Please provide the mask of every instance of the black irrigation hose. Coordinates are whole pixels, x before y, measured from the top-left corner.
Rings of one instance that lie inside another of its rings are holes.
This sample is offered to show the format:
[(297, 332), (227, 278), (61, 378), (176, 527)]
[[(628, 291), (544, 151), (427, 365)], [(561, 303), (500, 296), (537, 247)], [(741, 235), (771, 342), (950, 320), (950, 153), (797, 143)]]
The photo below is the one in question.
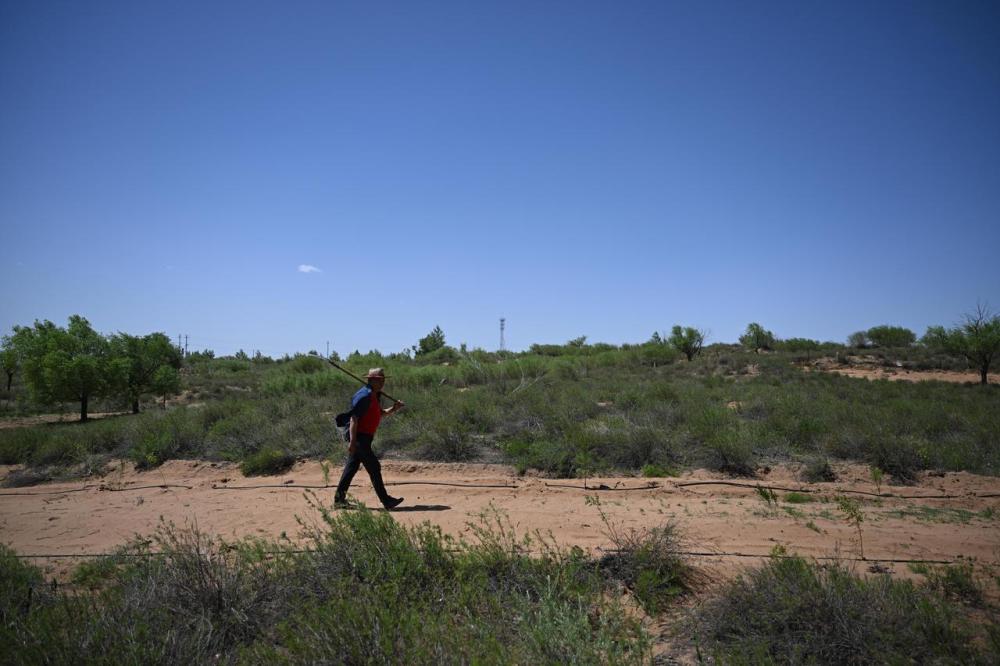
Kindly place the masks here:
[(771, 490), (778, 490), (788, 492), (798, 492), (812, 494), (856, 494), (882, 498), (911, 499), (954, 499), (977, 498), (989, 498), (1000, 497), (1000, 493), (967, 494), (961, 495), (948, 494), (926, 495), (910, 495), (887, 493), (874, 493), (866, 491), (838, 489), (828, 490), (804, 488), (793, 488), (756, 484), (749, 484), (727, 481), (696, 481), (692, 482), (684, 482), (673, 484), (680, 488), (701, 485), (725, 485), (753, 489), (759, 488)]
[(546, 482), (544, 485), (547, 487), (556, 487), (600, 491), (620, 491), (647, 490), (659, 488), (660, 484), (652, 482), (648, 485), (635, 487), (611, 487), (601, 483), (597, 486), (583, 486), (567, 484), (551, 484)]
[(114, 488), (106, 485), (96, 486), (86, 486), (82, 488), (59, 491), (35, 492), (0, 492), (0, 496), (23, 496), (46, 495), (59, 495), (96, 489), (101, 492), (122, 492), (146, 489), (161, 488), (161, 489), (176, 488), (181, 488), (189, 490), (193, 489), (192, 486), (173, 484), (158, 484), (156, 485), (150, 485), (121, 488)]
[(30, 496), (53, 495), (61, 495), (69, 493), (81, 492), (95, 488), (92, 486), (85, 486), (81, 488), (60, 491), (22, 492), (0, 492), (0, 496)]
[[(813, 560), (864, 562), (873, 563), (903, 563), (944, 564), (953, 564), (955, 560), (900, 559), (882, 558), (850, 558), (834, 556), (809, 556)], [(679, 555), (691, 556), (720, 557), (763, 558), (769, 558), (773, 557), (782, 559), (801, 557), (793, 554), (752, 554), (736, 552), (721, 552), (717, 553), (694, 551), (675, 551)]]
[(181, 488), (189, 490), (194, 488), (191, 486), (175, 484), (158, 484), (156, 485), (151, 485), (130, 487), (118, 488), (107, 486), (103, 486), (99, 487), (99, 491), (116, 492), (122, 492), (138, 490), (159, 488), (163, 489), (174, 488)]
[[(322, 489), (337, 488), (334, 484), (318, 485), (290, 484), (266, 484), (246, 486), (229, 486), (212, 484), (212, 489), (219, 490), (247, 490), (265, 488), (306, 489)], [(409, 485), (434, 485), (473, 488), (504, 488), (515, 489), (520, 486), (514, 485), (490, 484), (467, 484), (444, 482), (418, 481), (411, 481), (393, 482), (389, 481), (384, 484), (388, 486)]]
[(389, 482), (385, 485), (393, 486), (402, 485), (434, 485), (460, 487), (479, 488), (506, 488), (515, 489), (521, 487), (515, 484), (468, 484), (445, 482), (415, 481), (403, 481), (401, 482)]

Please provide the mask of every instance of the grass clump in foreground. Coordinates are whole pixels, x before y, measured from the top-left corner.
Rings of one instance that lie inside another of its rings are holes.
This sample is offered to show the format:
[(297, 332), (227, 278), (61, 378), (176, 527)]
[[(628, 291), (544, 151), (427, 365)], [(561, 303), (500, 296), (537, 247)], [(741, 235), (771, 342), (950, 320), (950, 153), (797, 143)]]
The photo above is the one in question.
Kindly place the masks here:
[(53, 593), (36, 569), (16, 560), (8, 550), (0, 551), (0, 651), (13, 663), (356, 663), (644, 663), (650, 659), (650, 643), (638, 620), (627, 614), (592, 561), (579, 550), (564, 551), (542, 544), (540, 553), (529, 557), (524, 546), (539, 547), (485, 521), (474, 531), (478, 544), (455, 541), (428, 524), (405, 529), (388, 514), (363, 510), (323, 515), (323, 525), (306, 529), (309, 552), (292, 552), (291, 546), (251, 540), (230, 544), (215, 541), (196, 531), (164, 525), (151, 543), (130, 545), (126, 554), (86, 566), (77, 578), (88, 590), (70, 594)]
[(856, 576), (840, 563), (822, 566), (799, 557), (775, 557), (762, 567), (741, 576), (700, 609), (695, 620), (695, 630), (701, 643), (718, 663), (753, 664), (853, 664), (904, 663), (979, 664), (995, 663), (998, 656), (997, 626), (986, 627), (988, 637), (974, 641), (976, 633), (959, 608), (931, 590), (882, 575), (866, 579)]
[(295, 456), (287, 452), (271, 448), (266, 448), (248, 456), (241, 464), (241, 472), (246, 476), (276, 475), (285, 472), (295, 464)]
[(604, 521), (615, 549), (600, 560), (600, 566), (606, 575), (620, 582), (633, 593), (645, 612), (652, 616), (663, 612), (680, 596), (693, 591), (702, 581), (702, 576), (681, 556), (682, 540), (678, 526), (672, 522), (650, 529), (623, 529), (613, 526), (605, 517)]

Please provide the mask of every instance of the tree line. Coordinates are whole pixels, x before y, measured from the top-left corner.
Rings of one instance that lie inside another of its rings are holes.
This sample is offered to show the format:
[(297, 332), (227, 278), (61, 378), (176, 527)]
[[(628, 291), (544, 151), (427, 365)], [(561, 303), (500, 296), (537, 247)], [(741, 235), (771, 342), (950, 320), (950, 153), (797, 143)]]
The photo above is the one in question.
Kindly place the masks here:
[(159, 332), (141, 336), (119, 333), (108, 336), (96, 332), (86, 318), (72, 314), (65, 329), (49, 321), (35, 321), (32, 326), (14, 326), (12, 335), (4, 336), (0, 350), (0, 362), (7, 377), (7, 390), (10, 391), (14, 375), (20, 372), (32, 400), (47, 405), (63, 402), (79, 402), (81, 421), (87, 421), (90, 400), (101, 397), (118, 397), (130, 403), (133, 413), (139, 413), (141, 397), (149, 395), (166, 396), (179, 392), (182, 355), (165, 334)]
[[(86, 421), (90, 400), (100, 397), (118, 397), (130, 403), (133, 413), (138, 413), (142, 396), (167, 396), (179, 393), (183, 355), (162, 331), (139, 336), (122, 333), (103, 335), (93, 330), (88, 319), (72, 314), (65, 329), (47, 321), (35, 321), (32, 326), (14, 326), (12, 335), (3, 336), (0, 348), (0, 367), (5, 373), (9, 393), (15, 374), (20, 372), (32, 399), (41, 404), (79, 402), (81, 419)], [(981, 384), (987, 384), (990, 368), (1000, 357), (1000, 317), (981, 304), (954, 327), (930, 326), (919, 342), (929, 348), (964, 358), (979, 372)], [(751, 322), (739, 339), (740, 345), (753, 352), (779, 350), (810, 353), (825, 347), (819, 341), (803, 338), (780, 340), (758, 322)], [(915, 333), (904, 327), (881, 325), (849, 335), (848, 345), (857, 348), (877, 347), (892, 348), (907, 347), (918, 343)], [(708, 338), (708, 331), (688, 326), (674, 325), (669, 335), (654, 332), (645, 345), (662, 345), (674, 349), (691, 361), (701, 352)], [(413, 357), (432, 362), (456, 361), (467, 350), (447, 347), (443, 329), (436, 327), (408, 351)], [(544, 354), (569, 349), (590, 350), (584, 335), (564, 345), (532, 345), (528, 352)], [(202, 352), (206, 359), (215, 356), (210, 351)]]
[[(965, 358), (980, 374), (980, 384), (987, 384), (989, 371), (994, 362), (1000, 360), (1000, 315), (994, 314), (984, 305), (978, 305), (975, 311), (966, 314), (960, 324), (952, 327), (930, 326), (919, 342), (930, 349)], [(782, 341), (759, 323), (751, 322), (739, 339), (740, 345), (753, 352), (777, 350), (808, 353), (818, 351), (824, 346), (819, 341), (805, 338), (790, 338)], [(907, 328), (888, 325), (880, 325), (849, 335), (847, 345), (856, 348), (897, 348), (908, 347), (918, 343), (915, 333)], [(669, 345), (685, 355), (689, 361), (700, 352), (707, 338), (707, 331), (675, 325), (670, 336), (662, 336), (656, 331), (649, 342)]]

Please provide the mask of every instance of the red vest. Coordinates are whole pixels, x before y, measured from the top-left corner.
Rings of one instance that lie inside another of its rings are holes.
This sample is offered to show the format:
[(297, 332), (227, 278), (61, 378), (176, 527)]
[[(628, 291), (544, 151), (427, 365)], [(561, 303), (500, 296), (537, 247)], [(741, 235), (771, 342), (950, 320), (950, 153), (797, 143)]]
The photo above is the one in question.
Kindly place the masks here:
[(357, 432), (369, 435), (374, 435), (380, 423), (382, 415), (378, 394), (372, 391), (367, 411), (359, 420), (357, 426)]

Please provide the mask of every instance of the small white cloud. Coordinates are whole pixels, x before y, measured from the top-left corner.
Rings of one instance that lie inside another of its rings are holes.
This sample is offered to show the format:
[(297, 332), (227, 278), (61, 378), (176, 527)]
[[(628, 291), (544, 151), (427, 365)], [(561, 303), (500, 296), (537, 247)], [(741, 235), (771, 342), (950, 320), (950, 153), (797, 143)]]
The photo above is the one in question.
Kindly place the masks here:
[(298, 265), (298, 271), (302, 273), (320, 273), (323, 271), (319, 268), (308, 264)]

